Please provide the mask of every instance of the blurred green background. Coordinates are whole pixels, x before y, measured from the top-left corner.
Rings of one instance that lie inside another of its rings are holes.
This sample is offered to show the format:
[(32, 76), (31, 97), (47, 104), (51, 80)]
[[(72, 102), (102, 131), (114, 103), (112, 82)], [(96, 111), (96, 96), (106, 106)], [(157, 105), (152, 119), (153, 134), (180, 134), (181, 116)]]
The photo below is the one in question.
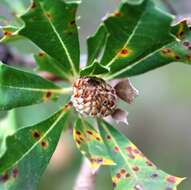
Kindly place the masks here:
[[(119, 127), (145, 154), (150, 159), (160, 168), (174, 175), (185, 176), (188, 178), (179, 186), (179, 190), (191, 190), (191, 99), (191, 66), (174, 63), (140, 76), (134, 77), (131, 79), (140, 92), (140, 96), (136, 99), (134, 104), (125, 106), (129, 113), (129, 127)], [(71, 190), (79, 169), (81, 161), (81, 155), (76, 149), (72, 139), (71, 131), (69, 131), (61, 137), (60, 142), (51, 162), (44, 175), (39, 186), (39, 190)], [(55, 111), (64, 100), (60, 99), (59, 101), (41, 105), (42, 104), (13, 110), (8, 113), (4, 112), (0, 112), (0, 142), (8, 134), (12, 133), (16, 128), (36, 123), (46, 118), (51, 113)], [(113, 10), (115, 10), (119, 0), (82, 0), (78, 14), (81, 18), (77, 21), (80, 28), (81, 53), (86, 55), (86, 37), (94, 32), (100, 22), (100, 19)], [(11, 21), (13, 13), (22, 14), (29, 3), (29, 0), (0, 0), (0, 15), (5, 17)], [(103, 167), (98, 175), (97, 186), (96, 190), (112, 190), (111, 186), (108, 169)], [(34, 45), (31, 49), (29, 42), (23, 40), (10, 44), (15, 52), (31, 57), (31, 53), (36, 51)], [(171, 1), (179, 15), (191, 15), (191, 0)], [(157, 0), (158, 5), (165, 9), (161, 1)], [(1, 143), (2, 147), (3, 150), (3, 143)]]

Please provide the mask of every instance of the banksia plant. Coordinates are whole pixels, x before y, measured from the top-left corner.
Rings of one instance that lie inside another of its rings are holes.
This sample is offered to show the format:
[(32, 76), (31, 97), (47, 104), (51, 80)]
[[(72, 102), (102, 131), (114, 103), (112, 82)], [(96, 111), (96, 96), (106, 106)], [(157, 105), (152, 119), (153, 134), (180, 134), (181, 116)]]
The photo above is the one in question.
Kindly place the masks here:
[[(76, 23), (76, 12), (80, 1), (50, 0), (33, 0), (30, 6), (22, 16), (17, 17), (15, 22), (1, 27), (3, 32), (2, 43), (7, 43), (14, 40), (29, 39), (38, 47), (39, 51), (34, 57), (37, 65), (36, 74), (17, 69), (2, 63), (0, 67), (0, 110), (10, 110), (15, 108), (53, 101), (57, 101), (60, 96), (71, 96), (68, 100), (61, 105), (59, 110), (47, 119), (31, 126), (21, 128), (13, 134), (6, 137), (5, 143), (6, 147), (0, 159), (0, 183), (3, 189), (19, 190), (36, 189), (41, 176), (46, 168), (56, 147), (62, 131), (67, 130), (69, 121), (72, 126), (74, 140), (80, 152), (88, 159), (92, 172), (97, 172), (102, 165), (106, 165), (110, 168), (113, 188), (117, 190), (175, 190), (180, 182), (185, 179), (168, 174), (157, 167), (123, 134), (119, 130), (117, 126), (121, 124), (127, 125), (127, 112), (121, 109), (118, 102), (123, 101), (128, 104), (133, 103), (134, 98), (139, 94), (137, 89), (131, 83), (129, 78), (174, 62), (191, 64), (191, 29), (186, 19), (172, 25), (173, 16), (158, 9), (152, 0), (127, 0), (119, 3), (119, 8), (105, 17), (96, 32), (87, 39), (87, 61), (85, 67), (80, 67), (80, 52), (78, 34), (78, 27)], [(42, 70), (49, 76), (55, 76), (59, 81), (63, 81), (68, 84), (53, 82), (50, 78), (40, 74)]]

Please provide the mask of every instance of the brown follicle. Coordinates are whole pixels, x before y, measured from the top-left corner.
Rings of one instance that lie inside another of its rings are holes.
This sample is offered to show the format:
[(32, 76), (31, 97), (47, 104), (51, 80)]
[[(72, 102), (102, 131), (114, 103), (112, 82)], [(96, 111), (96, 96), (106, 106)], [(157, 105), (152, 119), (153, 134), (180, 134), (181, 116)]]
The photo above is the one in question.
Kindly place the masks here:
[(45, 149), (48, 148), (49, 143), (48, 142), (47, 140), (44, 140), (40, 142), (41, 147)]
[(34, 130), (33, 132), (32, 130), (32, 135), (34, 139), (39, 139), (41, 136), (40, 132), (36, 130)]
[(88, 115), (94, 117), (105, 117), (110, 115), (115, 111), (117, 104), (117, 97), (115, 91), (115, 89), (105, 82), (103, 79), (95, 77), (81, 77), (74, 82), (73, 87), (73, 94), (71, 100), (75, 109), (80, 113), (84, 115)]

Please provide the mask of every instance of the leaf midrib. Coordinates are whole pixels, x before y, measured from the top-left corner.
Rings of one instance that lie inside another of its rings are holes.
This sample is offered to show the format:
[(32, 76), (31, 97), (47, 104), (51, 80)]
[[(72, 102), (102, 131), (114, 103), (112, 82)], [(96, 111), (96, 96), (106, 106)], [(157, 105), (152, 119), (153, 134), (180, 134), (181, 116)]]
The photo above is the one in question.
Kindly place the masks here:
[[(152, 57), (153, 55), (161, 50), (167, 46), (172, 44), (172, 45), (176, 42), (177, 42), (175, 38), (174, 39), (174, 41), (172, 41), (168, 43), (167, 43), (164, 45), (160, 47), (154, 51), (146, 55), (140, 59), (136, 61), (130, 65), (122, 69), (117, 72), (116, 72), (113, 74), (107, 77), (106, 76), (106, 80), (110, 80), (114, 78), (119, 75), (123, 74), (124, 73), (138, 64), (143, 61), (147, 59), (148, 58)], [(171, 35), (173, 37), (175, 36)]]
[(56, 89), (57, 88), (53, 89), (44, 89), (36, 88), (22, 87), (7, 85), (0, 84), (0, 87), (4, 87), (12, 89), (21, 90), (29, 91), (38, 92), (50, 92), (59, 94), (68, 93), (71, 91), (71, 88), (59, 88), (59, 87)]
[(107, 128), (108, 127), (103, 126), (103, 127), (108, 134), (113, 137), (112, 139), (114, 144), (118, 147), (119, 147), (119, 151), (121, 154), (124, 160), (127, 164), (128, 167), (134, 175), (137, 181), (138, 180), (139, 180), (135, 172), (136, 171), (132, 171), (134, 170), (132, 169), (130, 164), (129, 164), (127, 159), (120, 147), (115, 139), (111, 133)]
[[(61, 45), (64, 50), (65, 53), (67, 57), (73, 72), (74, 76), (78, 75), (77, 74), (76, 67), (75, 69), (75, 64), (74, 64), (68, 51), (67, 48), (62, 40), (62, 38), (57, 30), (49, 17), (45, 14), (45, 16), (47, 19), (47, 20), (51, 27), (53, 31), (57, 37)], [(40, 7), (43, 13), (46, 13), (46, 11), (43, 6), (43, 3), (39, 3), (40, 5)]]
[[(133, 37), (141, 23), (142, 23), (142, 19), (147, 10), (148, 9), (145, 9), (137, 20), (137, 21), (134, 28), (133, 29), (131, 34), (127, 40), (124, 44), (122, 48), (122, 49), (125, 48), (126, 48), (126, 47), (129, 43)], [(118, 57), (118, 54), (116, 54), (112, 60), (108, 63), (107, 62), (106, 66), (110, 67), (115, 61)]]

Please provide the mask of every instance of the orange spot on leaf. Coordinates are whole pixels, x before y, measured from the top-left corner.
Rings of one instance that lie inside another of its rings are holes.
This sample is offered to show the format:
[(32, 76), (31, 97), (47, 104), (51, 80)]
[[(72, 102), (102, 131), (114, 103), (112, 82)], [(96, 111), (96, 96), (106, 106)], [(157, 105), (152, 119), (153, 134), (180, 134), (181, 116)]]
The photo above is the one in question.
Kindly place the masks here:
[(126, 48), (124, 48), (118, 52), (118, 57), (123, 58), (127, 57), (129, 54), (129, 50)]
[(5, 31), (3, 32), (4, 36), (5, 36), (9, 37), (13, 35), (12, 34), (10, 31)]
[(123, 14), (121, 12), (117, 11), (112, 14), (117, 17), (121, 17)]

